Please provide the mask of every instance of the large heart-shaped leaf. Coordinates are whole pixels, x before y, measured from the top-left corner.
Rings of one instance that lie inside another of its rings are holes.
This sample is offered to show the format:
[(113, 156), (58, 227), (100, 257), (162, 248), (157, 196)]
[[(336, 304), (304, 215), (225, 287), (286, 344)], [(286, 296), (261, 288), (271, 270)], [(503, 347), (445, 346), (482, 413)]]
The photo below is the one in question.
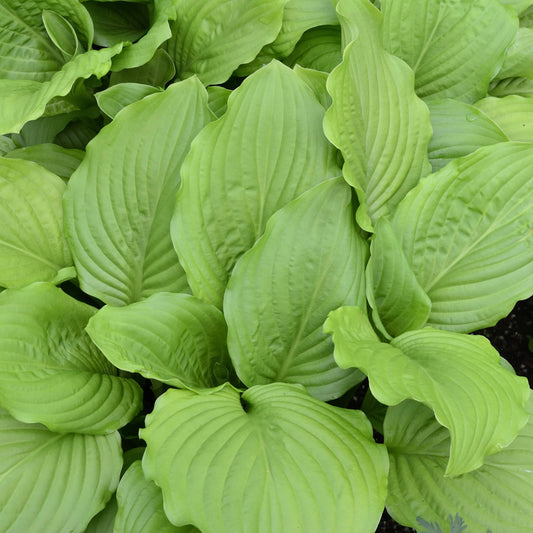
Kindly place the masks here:
[(509, 313), (517, 301), (533, 295), (533, 247), (531, 243), (533, 218), (533, 144), (501, 143), (481, 148), (467, 157), (456, 159), (437, 173), (426, 179), (401, 202), (392, 221), (395, 232), (400, 240), (405, 255), (419, 283), (433, 303), (427, 325), (455, 331), (469, 332), (493, 325)]
[(195, 389), (215, 387), (234, 376), (226, 345), (227, 328), (222, 313), (212, 305), (186, 294), (157, 293), (140, 302), (123, 307), (104, 307), (91, 318), (87, 327), (88, 333), (109, 360), (117, 367), (132, 372), (138, 372), (148, 378), (153, 378), (179, 388), (185, 387)]
[(417, 95), (426, 98), (454, 98), (471, 103), (486, 95), (490, 81), (502, 65), (505, 52), (515, 37), (518, 27), (516, 12), (494, 0), (456, 0), (452, 1), (430, 0), (420, 3), (409, 0), (381, 0), (384, 17), (383, 40), (386, 49), (404, 60), (414, 70)]
[(382, 14), (367, 0), (348, 1), (342, 0), (337, 5), (344, 41), (349, 43), (345, 48), (343, 61), (329, 76), (327, 87), (333, 102), (326, 115), (324, 126), (327, 137), (341, 150), (345, 160), (343, 171), (345, 178), (356, 190), (361, 204), (357, 212), (357, 219), (361, 227), (370, 231), (373, 223), (380, 216), (392, 212), (398, 203), (430, 168), (427, 158), (427, 148), (431, 133), (429, 113), (423, 102), (415, 95), (413, 74), (404, 62), (386, 52), (381, 45)]
[(501, 366), (499, 354), (484, 337), (467, 335), (427, 328), (402, 334), (389, 344), (380, 342), (363, 312), (356, 307), (343, 307), (331, 313), (324, 327), (326, 331), (332, 333), (335, 346), (335, 359), (342, 368), (358, 367), (369, 377), (370, 389), (377, 400), (387, 405), (395, 405), (406, 399), (414, 399), (432, 408), (438, 421), (451, 431), (451, 448), (446, 474), (453, 477), (480, 467), (486, 455), (493, 454), (509, 444), (528, 420), (524, 410), (529, 394), (528, 379), (516, 376)]
[(264, 230), (268, 219), (275, 211), (317, 183), (340, 173), (336, 160), (336, 151), (327, 141), (322, 131), (324, 110), (306, 83), (290, 69), (276, 60), (249, 77), (230, 96), (226, 113), (200, 133), (193, 143), (182, 170), (182, 185), (178, 194), (175, 214), (172, 221), (172, 237), (193, 292), (197, 296), (221, 307), (227, 281), (237, 259), (251, 247)]
[(142, 401), (142, 390), (133, 380), (116, 376), (116, 370), (90, 340), (84, 329), (89, 319), (96, 311), (93, 307), (75, 300), (53, 285), (45, 283), (36, 283), (25, 288), (6, 290), (0, 296), (0, 404), (21, 421), (42, 423), (53, 431), (95, 434), (108, 433), (125, 425), (139, 411)]
[(252, 387), (241, 395), (230, 387), (208, 395), (200, 395), (187, 391), (169, 390), (157, 400), (153, 413), (146, 417), (147, 428), (140, 432), (148, 444), (143, 460), (143, 469), (148, 478), (154, 480), (162, 489), (166, 514), (174, 525), (194, 524), (204, 533), (241, 533), (255, 531), (303, 531), (307, 533), (340, 532), (368, 533), (375, 530), (383, 509), (388, 465), (386, 449), (373, 441), (371, 425), (362, 412), (333, 407), (309, 396), (302, 387), (283, 383)]
[(449, 436), (446, 430), (435, 420), (431, 411), (421, 404), (407, 401), (388, 410), (384, 426), (385, 442), (389, 451), (391, 463), (387, 509), (394, 519), (407, 526), (416, 527), (418, 515), (428, 521), (447, 522), (448, 515), (458, 513), (465, 521), (469, 531), (483, 533), (487, 531), (513, 533), (530, 533), (533, 520), (533, 410), (533, 395), (527, 405), (529, 421), (510, 445), (498, 453), (487, 457), (483, 466), (472, 472), (455, 478), (443, 477), (448, 458)]
[(334, 362), (332, 340), (322, 330), (322, 326), (330, 311), (344, 305), (365, 305), (364, 269), (369, 247), (359, 234), (354, 222), (350, 188), (341, 178), (329, 180), (318, 185), (281, 209), (269, 220), (265, 233), (251, 250), (239, 259), (232, 274), (224, 299), (224, 312), (228, 325), (228, 346), (238, 374), (243, 383), (249, 386), (281, 381), (304, 384), (312, 396), (325, 400), (338, 397), (363, 378), (359, 372), (341, 370)]
[(216, 0), (181, 0), (175, 21), (172, 25), (172, 37), (167, 46), (168, 51), (176, 64), (178, 75), (182, 80), (195, 74), (206, 85), (218, 84), (226, 81), (238, 66), (255, 58), (264, 45), (274, 41), (281, 28), (284, 4), (289, 0)]
[(172, 85), (164, 92), (147, 97), (129, 106), (119, 113), (114, 121), (100, 132), (87, 148), (87, 156), (70, 180), (65, 199), (66, 235), (72, 250), (82, 289), (109, 304), (124, 305), (161, 291), (182, 292), (187, 290), (187, 281), (170, 240), (170, 221), (174, 207), (175, 195), (180, 183), (180, 168), (192, 140), (211, 117), (207, 104), (207, 93), (198, 80), (192, 79)]
[(122, 458), (119, 433), (115, 432), (108, 435), (81, 435), (72, 433), (64, 434), (52, 433), (40, 424), (25, 424), (11, 417), (4, 409), (0, 409), (0, 530), (5, 533), (37, 533), (82, 532), (92, 517), (101, 510), (116, 488), (119, 480)]
[(66, 185), (60, 178), (34, 163), (15, 159), (0, 158), (0, 226), (2, 230), (0, 236), (0, 286), (11, 288), (20, 287), (36, 281), (49, 281), (60, 282), (75, 276), (71, 254), (63, 235), (63, 223), (62, 200)]
[(508, 138), (496, 123), (491, 120), (487, 115), (472, 105), (453, 99), (435, 99), (428, 102), (433, 133), (428, 149), (428, 155), (434, 172), (438, 170), (454, 159), (468, 155), (480, 147), (508, 141)]
[(118, 510), (115, 523), (114, 533), (194, 533), (199, 531), (193, 526), (176, 527), (170, 523), (163, 509), (163, 500), (161, 489), (152, 481), (147, 481), (142, 471), (141, 460), (133, 463), (124, 474), (117, 489)]

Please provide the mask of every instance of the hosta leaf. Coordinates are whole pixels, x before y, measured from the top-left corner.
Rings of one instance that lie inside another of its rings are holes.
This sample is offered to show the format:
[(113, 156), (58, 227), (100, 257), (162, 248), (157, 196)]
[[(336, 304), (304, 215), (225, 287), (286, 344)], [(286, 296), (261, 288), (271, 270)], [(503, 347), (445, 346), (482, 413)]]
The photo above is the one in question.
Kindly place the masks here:
[(58, 96), (64, 96), (70, 91), (76, 80), (92, 76), (101, 77), (108, 72), (111, 65), (111, 58), (121, 51), (122, 43), (113, 47), (96, 50), (91, 50), (83, 54), (77, 55), (52, 76), (49, 81), (40, 82), (23, 79), (0, 79), (0, 100), (2, 104), (0, 108), (0, 134), (7, 133), (17, 133), (27, 121), (33, 120), (42, 116), (49, 101)]
[(110, 80), (110, 85), (115, 85), (123, 83), (141, 83), (147, 85), (151, 85), (162, 89), (175, 77), (176, 71), (174, 64), (167, 52), (159, 48), (150, 60), (143, 64), (137, 67), (124, 69), (120, 71), (111, 73)]
[(65, 184), (60, 178), (35, 163), (16, 159), (0, 158), (0, 226), (2, 230), (0, 234), (0, 286), (11, 288), (24, 286), (36, 281), (49, 281), (60, 282), (75, 276), (71, 254), (63, 235), (62, 199), (65, 189)]
[(158, 293), (140, 302), (124, 307), (104, 307), (90, 320), (87, 330), (92, 339), (116, 367), (132, 372), (138, 372), (148, 378), (153, 378), (180, 388), (186, 387), (195, 389), (214, 387), (230, 378), (232, 366), (227, 352), (226, 343), (227, 328), (222, 313), (213, 306), (186, 294)]
[(325, 400), (337, 398), (362, 379), (360, 372), (340, 370), (333, 359), (333, 345), (329, 336), (322, 331), (322, 326), (330, 311), (344, 305), (365, 305), (364, 270), (369, 248), (354, 225), (350, 188), (339, 178), (321, 183), (284, 207), (272, 216), (263, 235), (252, 249), (237, 262), (225, 294), (224, 312), (228, 325), (228, 347), (240, 379), (247, 386), (283, 381), (303, 384), (313, 396)]
[(128, 469), (122, 478), (117, 490), (118, 510), (114, 529), (115, 533), (193, 533), (198, 531), (195, 527), (191, 526), (176, 527), (170, 523), (163, 509), (163, 500), (161, 489), (151, 481), (146, 480), (142, 470), (141, 461), (135, 461)]
[(305, 68), (295, 64), (294, 71), (311, 89), (317, 99), (323, 106), (326, 110), (331, 104), (331, 97), (327, 91), (326, 86), (328, 75), (326, 72)]
[(344, 40), (349, 43), (345, 50), (343, 61), (329, 76), (327, 87), (333, 102), (326, 115), (324, 126), (326, 134), (332, 143), (341, 150), (345, 161), (343, 172), (346, 180), (356, 189), (361, 205), (357, 213), (357, 219), (362, 228), (370, 231), (373, 223), (379, 216), (392, 212), (397, 204), (430, 168), (427, 158), (427, 147), (431, 134), (428, 109), (413, 91), (413, 73), (402, 61), (384, 51), (381, 44), (382, 14), (367, 0), (348, 1), (342, 0), (337, 4)]
[(192, 140), (210, 119), (206, 91), (196, 78), (172, 85), (165, 92), (147, 97), (129, 106), (119, 113), (111, 124), (104, 128), (88, 146), (86, 157), (70, 181), (65, 198), (65, 218), (67, 238), (72, 249), (82, 289), (109, 304), (124, 305), (161, 291), (182, 292), (187, 290), (187, 282), (171, 242), (169, 225), (174, 206), (175, 195), (180, 183), (180, 168)]
[(449, 438), (447, 431), (436, 422), (431, 411), (422, 405), (414, 402), (406, 402), (389, 409), (385, 421), (385, 442), (389, 451), (391, 463), (387, 509), (394, 519), (405, 525), (416, 527), (416, 517), (421, 516), (430, 521), (436, 520), (445, 523), (449, 514), (458, 512), (468, 526), (467, 532), (485, 533), (489, 530), (495, 532), (529, 533), (533, 522), (533, 408), (531, 396), (527, 408), (529, 420), (516, 439), (505, 449), (486, 458), (485, 464), (473, 472), (455, 478), (443, 477), (448, 456)]
[(142, 395), (140, 387), (132, 380), (115, 376), (116, 370), (93, 344), (84, 329), (89, 319), (97, 310), (76, 300), (52, 285), (45, 283), (37, 283), (23, 289), (5, 291), (0, 296), (0, 359), (2, 370), (0, 377), (0, 404), (21, 421), (42, 423), (52, 430), (64, 433), (73, 432), (92, 434), (108, 433), (121, 427), (131, 420), (141, 407)]
[(501, 4), (508, 5), (514, 9), (518, 14), (520, 14), (526, 10), (532, 3), (531, 0), (499, 0)]
[(119, 111), (128, 105), (142, 99), (146, 96), (162, 91), (162, 89), (148, 85), (137, 83), (121, 83), (110, 87), (100, 92), (95, 94), (96, 99), (101, 110), (109, 117), (113, 119)]
[(229, 387), (209, 395), (200, 395), (187, 391), (170, 390), (158, 399), (153, 413), (147, 416), (147, 428), (141, 431), (141, 436), (148, 444), (143, 460), (144, 473), (162, 488), (166, 514), (174, 525), (194, 524), (204, 533), (241, 533), (255, 531), (303, 531), (307, 533), (340, 532), (367, 533), (376, 529), (382, 511), (385, 497), (388, 462), (385, 448), (373, 441), (371, 427), (363, 413), (334, 407), (310, 397), (302, 387), (284, 384), (252, 387), (242, 395)]
[(504, 62), (496, 78), (500, 79), (512, 77), (520, 77), (533, 78), (533, 29), (529, 28), (519, 28), (514, 43), (508, 48)]
[(414, 399), (432, 408), (439, 423), (448, 428), (451, 436), (450, 455), (445, 475), (456, 476), (480, 467), (486, 455), (493, 454), (511, 443), (528, 419), (524, 410), (529, 394), (528, 379), (516, 376), (501, 365), (499, 354), (484, 337), (467, 335), (427, 328), (402, 334), (389, 344), (381, 343), (362, 311), (355, 307), (343, 307), (331, 313), (324, 327), (326, 331), (332, 333), (335, 346), (335, 359), (342, 368), (358, 367), (369, 377), (370, 389), (377, 400), (387, 405), (395, 405), (406, 399)]
[(423, 327), (430, 313), (431, 301), (419, 284), (407, 261), (392, 227), (388, 220), (381, 218), (376, 223), (375, 232), (371, 244), (371, 253), (367, 268), (367, 298), (373, 310), (373, 321), (384, 328), (384, 333), (394, 337), (409, 330), (419, 329)]
[[(3, 23), (0, 27), (0, 79), (29, 80), (40, 82), (49, 80), (56, 71), (60, 70), (64, 62), (63, 55), (50, 39), (46, 31), (42, 18), (43, 10), (53, 10), (57, 15), (65, 17), (83, 37), (90, 47), (92, 42), (93, 28), (91, 19), (86, 9), (76, 0), (0, 0), (0, 19)], [(6, 105), (3, 101), (2, 108)]]
[[(81, 162), (85, 154), (83, 151), (74, 149), (67, 149), (52, 143), (44, 143), (15, 149), (6, 154), (6, 158), (21, 159), (37, 163), (66, 181), (77, 168)], [(59, 202), (56, 214), (62, 214), (62, 208)], [(43, 188), (40, 188), (40, 195), (43, 196)], [(48, 203), (49, 206), (54, 204)]]
[(54, 11), (48, 10), (44, 10), (42, 14), (43, 23), (48, 34), (48, 35), (52, 41), (63, 54), (64, 57), (68, 59), (77, 54), (81, 49), (76, 32), (68, 20)]
[(315, 27), (327, 25), (334, 25), (338, 24), (335, 8), (331, 0), (288, 0), (283, 11), (283, 19), (281, 29), (275, 40), (263, 48), (252, 62), (242, 66), (237, 70), (237, 75), (244, 76), (249, 75), (264, 64), (270, 62), (273, 58), (282, 59), (288, 56), (293, 50), (305, 31)]
[(283, 62), (292, 67), (297, 64), (305, 68), (313, 69), (325, 72), (331, 72), (342, 60), (341, 31), (339, 26), (322, 26), (306, 31), (296, 45), (293, 51)]
[(533, 292), (533, 248), (531, 234), (533, 223), (533, 145), (517, 143), (501, 143), (480, 149), (468, 156), (453, 161), (437, 173), (427, 178), (402, 201), (392, 221), (395, 231), (401, 242), (404, 253), (420, 285), (431, 299), (432, 305), (427, 325), (450, 330), (468, 332), (491, 326), (509, 313), (518, 300), (529, 297)]
[(1, 136), (0, 137), (0, 156), (4, 156), (13, 150), (15, 150), (17, 147), (13, 141), (10, 136), (3, 135)]
[(489, 96), (502, 97), (513, 95), (517, 95), (527, 97), (533, 97), (533, 79), (521, 78), (508, 78), (501, 80), (497, 80), (491, 84), (489, 91)]
[(475, 106), (494, 121), (512, 141), (533, 142), (533, 98), (514, 95), (510, 95), (503, 98), (488, 97), (477, 102)]
[(179, 78), (184, 79), (195, 74), (206, 85), (224, 83), (237, 67), (254, 59), (264, 45), (274, 41), (281, 28), (284, 5), (288, 0), (224, 0), (182, 0), (179, 5), (177, 17), (172, 26), (172, 36), (166, 48), (176, 64)]
[(109, 435), (54, 434), (39, 424), (25, 424), (13, 418), (0, 407), (0, 530), (5, 533), (39, 533), (78, 532), (83, 531), (92, 517), (103, 508), (118, 484), (122, 460), (119, 434), (115, 432)]
[(428, 102), (433, 135), (429, 144), (429, 158), (432, 165), (433, 171), (437, 171), (452, 160), (472, 153), (479, 147), (509, 140), (499, 127), (485, 114), (475, 107), (460, 101), (451, 99), (435, 99)]
[(429, 0), (421, 4), (406, 0), (381, 0), (384, 17), (383, 38), (386, 49), (404, 60), (414, 70), (417, 95), (426, 98), (454, 98), (470, 103), (486, 95), (490, 81), (501, 67), (506, 50), (515, 37), (518, 26), (516, 12), (494, 0), (478, 0), (460, 1)]
[(325, 110), (316, 99), (307, 85), (291, 70), (276, 60), (249, 77), (229, 98), (228, 109), (222, 118), (205, 128), (194, 141), (182, 171), (183, 181), (179, 192), (172, 224), (172, 237), (193, 292), (197, 296), (221, 307), (225, 286), (238, 257), (250, 248), (263, 232), (268, 218), (278, 209), (314, 185), (340, 172), (336, 162), (336, 152), (323, 135), (321, 126)]
[(227, 102), (229, 97), (232, 91), (220, 86), (207, 86), (208, 98), (208, 103), (209, 107), (218, 119), (224, 114), (227, 109)]
[(115, 495), (113, 495), (106, 505), (105, 508), (92, 518), (84, 532), (85, 533), (114, 533), (114, 525), (117, 512), (118, 509)]

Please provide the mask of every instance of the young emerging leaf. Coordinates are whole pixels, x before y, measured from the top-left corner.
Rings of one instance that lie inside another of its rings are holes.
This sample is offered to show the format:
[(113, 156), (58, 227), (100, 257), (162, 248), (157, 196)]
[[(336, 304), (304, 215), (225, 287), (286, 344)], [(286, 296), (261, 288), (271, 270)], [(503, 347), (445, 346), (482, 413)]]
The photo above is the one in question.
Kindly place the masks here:
[(184, 79), (196, 74), (205, 85), (219, 84), (226, 81), (237, 67), (254, 59), (264, 45), (274, 41), (281, 28), (284, 4), (289, 0), (225, 0), (181, 0), (175, 21), (172, 25), (172, 37), (167, 45), (167, 50), (176, 64), (179, 78)]
[(162, 91), (163, 90), (149, 85), (138, 83), (120, 83), (95, 94), (96, 99), (99, 107), (107, 116), (113, 119), (117, 113), (127, 106), (148, 96)]
[(208, 395), (200, 395), (187, 391), (169, 390), (157, 400), (154, 412), (146, 417), (147, 428), (139, 434), (148, 442), (142, 465), (147, 478), (155, 481), (162, 489), (166, 514), (172, 523), (179, 526), (192, 523), (204, 533), (240, 533), (260, 531), (367, 533), (375, 530), (382, 512), (386, 493), (388, 462), (386, 449), (372, 440), (372, 427), (362, 412), (333, 407), (309, 396), (302, 387), (284, 384), (272, 384), (248, 389), (243, 395), (229, 387)]
[(52, 285), (45, 283), (37, 283), (22, 289), (7, 290), (0, 294), (0, 363), (2, 370), (0, 377), (0, 404), (19, 420), (29, 423), (38, 421), (53, 431), (68, 433), (104, 434), (116, 430), (129, 422), (140, 409), (142, 401), (142, 391), (135, 381), (116, 376), (116, 370), (90, 340), (84, 329), (96, 309), (74, 299)]
[(326, 332), (332, 333), (335, 346), (335, 359), (341, 368), (359, 367), (369, 377), (370, 389), (377, 400), (387, 405), (395, 405), (406, 399), (414, 399), (432, 408), (439, 423), (448, 428), (451, 436), (451, 446), (445, 475), (456, 476), (481, 467), (486, 455), (495, 453), (511, 443), (528, 419), (524, 410), (529, 394), (528, 379), (516, 376), (501, 366), (499, 354), (484, 337), (466, 335), (427, 328), (402, 334), (389, 344), (380, 342), (363, 312), (354, 307), (344, 307), (331, 313), (324, 327)]
[(11, 288), (22, 287), (36, 281), (51, 281), (58, 283), (75, 276), (71, 254), (63, 234), (62, 198), (65, 190), (65, 184), (60, 178), (35, 163), (16, 159), (0, 158), (0, 268), (0, 286)]
[(323, 135), (321, 124), (325, 112), (307, 85), (291, 70), (276, 60), (249, 77), (229, 98), (228, 109), (222, 118), (206, 127), (194, 141), (182, 170), (182, 185), (179, 191), (171, 229), (173, 241), (194, 294), (220, 308), (228, 278), (238, 258), (251, 247), (264, 230), (268, 219), (278, 209), (314, 185), (340, 173), (336, 160), (336, 152)]
[(102, 130), (87, 148), (86, 157), (70, 181), (64, 201), (66, 234), (74, 256), (82, 290), (111, 305), (126, 305), (160, 291), (187, 292), (187, 282), (171, 242), (169, 226), (174, 207), (175, 195), (180, 183), (180, 171), (182, 162), (189, 150), (191, 141), (211, 118), (206, 92), (197, 79), (192, 79), (170, 86), (167, 90), (130, 105), (118, 114), (113, 122)]
[(413, 74), (404, 62), (386, 52), (381, 45), (382, 14), (367, 0), (342, 0), (337, 4), (344, 40), (349, 43), (345, 48), (343, 61), (329, 76), (327, 87), (332, 97), (333, 103), (326, 114), (324, 129), (329, 140), (340, 149), (345, 160), (343, 174), (348, 183), (356, 189), (361, 204), (357, 212), (357, 220), (363, 229), (370, 231), (378, 217), (392, 213), (398, 203), (418, 182), (421, 177), (431, 171), (427, 156), (427, 148), (431, 133), (428, 108), (414, 93)]
[(313, 396), (325, 400), (336, 398), (363, 379), (362, 373), (339, 369), (333, 358), (333, 345), (329, 336), (322, 331), (322, 326), (330, 311), (344, 305), (365, 305), (364, 269), (369, 247), (358, 232), (354, 223), (350, 189), (341, 178), (329, 180), (316, 186), (275, 213), (269, 221), (265, 233), (251, 250), (239, 259), (232, 274), (224, 299), (224, 312), (228, 325), (228, 347), (240, 379), (247, 386), (276, 382), (300, 383), (304, 385)]
[(515, 37), (518, 27), (517, 13), (494, 0), (430, 0), (420, 3), (409, 0), (381, 0), (384, 18), (383, 41), (386, 49), (404, 60), (414, 70), (417, 95), (426, 98), (454, 98), (470, 103), (486, 95), (490, 81), (502, 65), (505, 52)]
[(0, 409), (0, 530), (5, 533), (54, 533), (70, 531), (80, 532), (84, 530), (91, 518), (102, 509), (118, 485), (122, 459), (122, 453), (118, 431), (108, 435), (81, 435), (72, 433), (62, 434), (52, 433), (40, 424), (25, 424), (11, 417), (4, 409)]
[(469, 156), (455, 160), (437, 173), (427, 178), (401, 202), (392, 220), (392, 225), (401, 243), (404, 254), (420, 285), (429, 297), (432, 304), (427, 324), (431, 326), (455, 331), (468, 332), (491, 326), (508, 314), (517, 301), (533, 295), (533, 144), (517, 143), (501, 143), (481, 148)]
[(86, 329), (95, 343), (112, 363), (119, 368), (131, 372), (138, 372), (148, 378), (152, 378), (179, 388), (203, 389), (217, 386), (234, 377), (226, 345), (227, 328), (222, 314), (216, 307), (186, 294), (157, 293), (142, 301), (123, 307), (104, 307), (92, 317)]
[(446, 523), (450, 512), (460, 513), (468, 527), (466, 531), (530, 533), (533, 520), (533, 400), (531, 395), (527, 407), (529, 420), (518, 436), (507, 448), (486, 458), (485, 463), (477, 470), (455, 478), (443, 477), (448, 459), (449, 433), (436, 421), (431, 411), (419, 403), (408, 401), (389, 409), (385, 421), (385, 443), (389, 451), (391, 463), (387, 509), (394, 519), (407, 526), (416, 527), (416, 516), (423, 516), (426, 520)]
[(57, 47), (63, 54), (65, 58), (69, 59), (78, 53), (81, 47), (76, 33), (69, 21), (59, 14), (51, 10), (44, 10), (42, 14), (43, 23), (50, 38)]

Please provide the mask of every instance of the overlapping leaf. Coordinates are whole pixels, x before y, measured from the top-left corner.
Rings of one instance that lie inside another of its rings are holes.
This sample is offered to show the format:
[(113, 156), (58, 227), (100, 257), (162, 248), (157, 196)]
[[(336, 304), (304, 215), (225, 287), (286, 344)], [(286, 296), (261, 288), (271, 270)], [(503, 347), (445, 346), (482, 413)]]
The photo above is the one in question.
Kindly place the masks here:
[(392, 221), (395, 232), (399, 238), (405, 255), (419, 283), (432, 302), (427, 325), (455, 331), (468, 332), (494, 325), (498, 320), (508, 314), (516, 302), (533, 294), (533, 247), (532, 243), (533, 213), (533, 145), (524, 143), (501, 143), (480, 149), (466, 157), (455, 160), (437, 173), (426, 179), (402, 201)]
[(95, 95), (99, 107), (109, 118), (114, 118), (118, 112), (128, 105), (154, 93), (160, 92), (163, 90), (149, 85), (138, 83), (121, 83), (110, 87), (100, 92)]
[(141, 407), (142, 395), (140, 387), (132, 380), (116, 376), (116, 370), (90, 340), (84, 329), (90, 317), (95, 313), (95, 309), (70, 297), (54, 286), (46, 283), (37, 283), (22, 289), (5, 290), (0, 296), (0, 404), (19, 420), (30, 423), (37, 422), (44, 424), (51, 430), (64, 433), (73, 432), (96, 434), (108, 433), (121, 427), (131, 420)]
[(350, 189), (342, 179), (333, 179), (318, 185), (281, 209), (270, 219), (265, 233), (251, 250), (237, 262), (225, 294), (224, 312), (228, 325), (228, 347), (240, 379), (248, 386), (281, 381), (303, 384), (313, 396), (325, 400), (338, 397), (363, 378), (359, 372), (341, 370), (334, 362), (332, 341), (321, 329), (329, 312), (343, 305), (365, 305), (364, 268), (368, 252), (366, 244), (359, 234), (353, 220)]
[(0, 226), (2, 230), (0, 234), (0, 286), (12, 288), (21, 287), (36, 281), (49, 281), (60, 282), (75, 276), (71, 254), (63, 235), (62, 197), (65, 190), (65, 184), (59, 177), (34, 163), (15, 159), (0, 158)]
[(263, 232), (267, 221), (274, 212), (312, 186), (340, 172), (336, 162), (336, 152), (323, 135), (321, 125), (325, 111), (307, 85), (291, 70), (276, 60), (249, 77), (229, 98), (228, 109), (221, 119), (206, 127), (194, 141), (182, 170), (182, 185), (179, 192), (172, 224), (172, 238), (194, 294), (220, 307), (228, 278), (239, 256), (249, 249)]
[(455, 478), (443, 477), (448, 458), (449, 438), (447, 431), (436, 422), (431, 411), (422, 405), (414, 402), (406, 402), (389, 409), (385, 421), (385, 442), (389, 451), (391, 463), (387, 509), (394, 519), (407, 526), (416, 527), (416, 517), (421, 516), (430, 521), (446, 522), (449, 514), (457, 513), (464, 519), (469, 531), (484, 533), (489, 530), (495, 532), (529, 533), (533, 520), (533, 426), (533, 404), (531, 396), (527, 407), (530, 420), (512, 443), (502, 451), (486, 458), (485, 464), (473, 472)]
[(241, 395), (229, 387), (209, 395), (198, 395), (188, 391), (169, 390), (157, 400), (154, 412), (147, 417), (147, 428), (141, 431), (141, 437), (148, 442), (143, 461), (143, 469), (148, 479), (153, 479), (162, 489), (166, 514), (172, 523), (179, 526), (192, 523), (204, 533), (241, 533), (253, 531), (303, 531), (307, 533), (338, 532), (367, 533), (376, 529), (385, 499), (388, 462), (385, 448), (373, 442), (371, 425), (361, 412), (336, 408), (310, 397), (302, 387), (284, 384), (252, 387)]
[(161, 291), (182, 292), (187, 290), (187, 282), (171, 242), (170, 233), (170, 221), (173, 211), (176, 192), (180, 183), (180, 168), (192, 140), (211, 117), (207, 104), (207, 94), (197, 78), (169, 86), (165, 92), (147, 97), (121, 111), (110, 125), (103, 129), (87, 148), (87, 155), (69, 183), (65, 199), (66, 232), (76, 264), (82, 289), (109, 304), (124, 305)]
[(512, 45), (508, 48), (504, 62), (495, 79), (500, 79), (514, 77), (520, 77), (533, 78), (533, 29), (521, 26), (518, 30), (515, 40)]
[(184, 79), (195, 74), (206, 85), (216, 84), (225, 82), (237, 67), (254, 59), (262, 48), (276, 38), (281, 28), (284, 6), (288, 0), (272, 0), (268, 2), (261, 0), (205, 0), (201, 2), (194, 0), (181, 0), (176, 19), (172, 26), (172, 37), (166, 47), (176, 64), (179, 78)]
[(493, 454), (511, 443), (528, 419), (524, 410), (529, 394), (528, 379), (516, 376), (501, 366), (499, 354), (484, 337), (466, 335), (427, 328), (402, 334), (389, 344), (381, 343), (362, 311), (354, 307), (343, 307), (331, 313), (325, 325), (325, 330), (333, 334), (336, 362), (343, 368), (358, 367), (369, 377), (370, 389), (377, 400), (387, 405), (395, 405), (406, 399), (414, 399), (432, 408), (439, 423), (448, 428), (451, 435), (451, 448), (445, 474), (452, 476), (463, 474), (481, 466), (486, 455)]
[(343, 173), (347, 181), (356, 189), (361, 205), (357, 213), (357, 219), (362, 229), (371, 230), (372, 224), (379, 216), (393, 212), (397, 204), (430, 168), (427, 158), (427, 148), (431, 132), (428, 110), (422, 101), (415, 95), (413, 74), (404, 62), (386, 52), (381, 45), (382, 14), (367, 0), (348, 1), (342, 0), (337, 4), (344, 40), (348, 44), (345, 49), (343, 61), (331, 74), (326, 85), (334, 102), (327, 112), (324, 126), (327, 137), (341, 150), (345, 161)]
[(184, 387), (198, 389), (214, 387), (232, 378), (234, 374), (226, 346), (227, 329), (222, 313), (212, 305), (186, 294), (158, 293), (140, 302), (124, 307), (104, 307), (90, 321), (87, 330), (92, 339), (116, 367), (132, 372), (138, 372), (148, 378), (153, 378), (180, 388)]
[(514, 39), (518, 28), (517, 13), (494, 0), (481, 0), (457, 1), (429, 0), (421, 4), (407, 0), (381, 0), (384, 18), (383, 41), (386, 49), (404, 60), (414, 70), (417, 95), (426, 98), (454, 98), (471, 103), (486, 95), (491, 78), (497, 73), (502, 64), (505, 52)]
[(5, 533), (55, 533), (67, 531), (83, 531), (92, 517), (101, 510), (117, 486), (122, 462), (122, 456), (119, 433), (115, 432), (109, 435), (81, 435), (72, 433), (64, 434), (52, 433), (40, 424), (25, 424), (11, 417), (4, 409), (0, 408), (0, 530)]

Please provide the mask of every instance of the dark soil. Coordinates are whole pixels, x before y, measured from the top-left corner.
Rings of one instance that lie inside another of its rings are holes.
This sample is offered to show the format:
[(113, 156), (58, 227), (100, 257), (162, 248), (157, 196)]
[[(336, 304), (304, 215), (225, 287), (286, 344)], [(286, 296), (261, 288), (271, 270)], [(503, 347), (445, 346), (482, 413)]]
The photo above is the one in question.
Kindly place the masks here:
[[(518, 302), (509, 316), (501, 320), (494, 327), (475, 332), (487, 337), (495, 348), (499, 351), (500, 355), (509, 361), (519, 375), (526, 376), (529, 380), (530, 388), (533, 384), (533, 298)], [(376, 533), (411, 533), (416, 530), (397, 524), (385, 510)]]

